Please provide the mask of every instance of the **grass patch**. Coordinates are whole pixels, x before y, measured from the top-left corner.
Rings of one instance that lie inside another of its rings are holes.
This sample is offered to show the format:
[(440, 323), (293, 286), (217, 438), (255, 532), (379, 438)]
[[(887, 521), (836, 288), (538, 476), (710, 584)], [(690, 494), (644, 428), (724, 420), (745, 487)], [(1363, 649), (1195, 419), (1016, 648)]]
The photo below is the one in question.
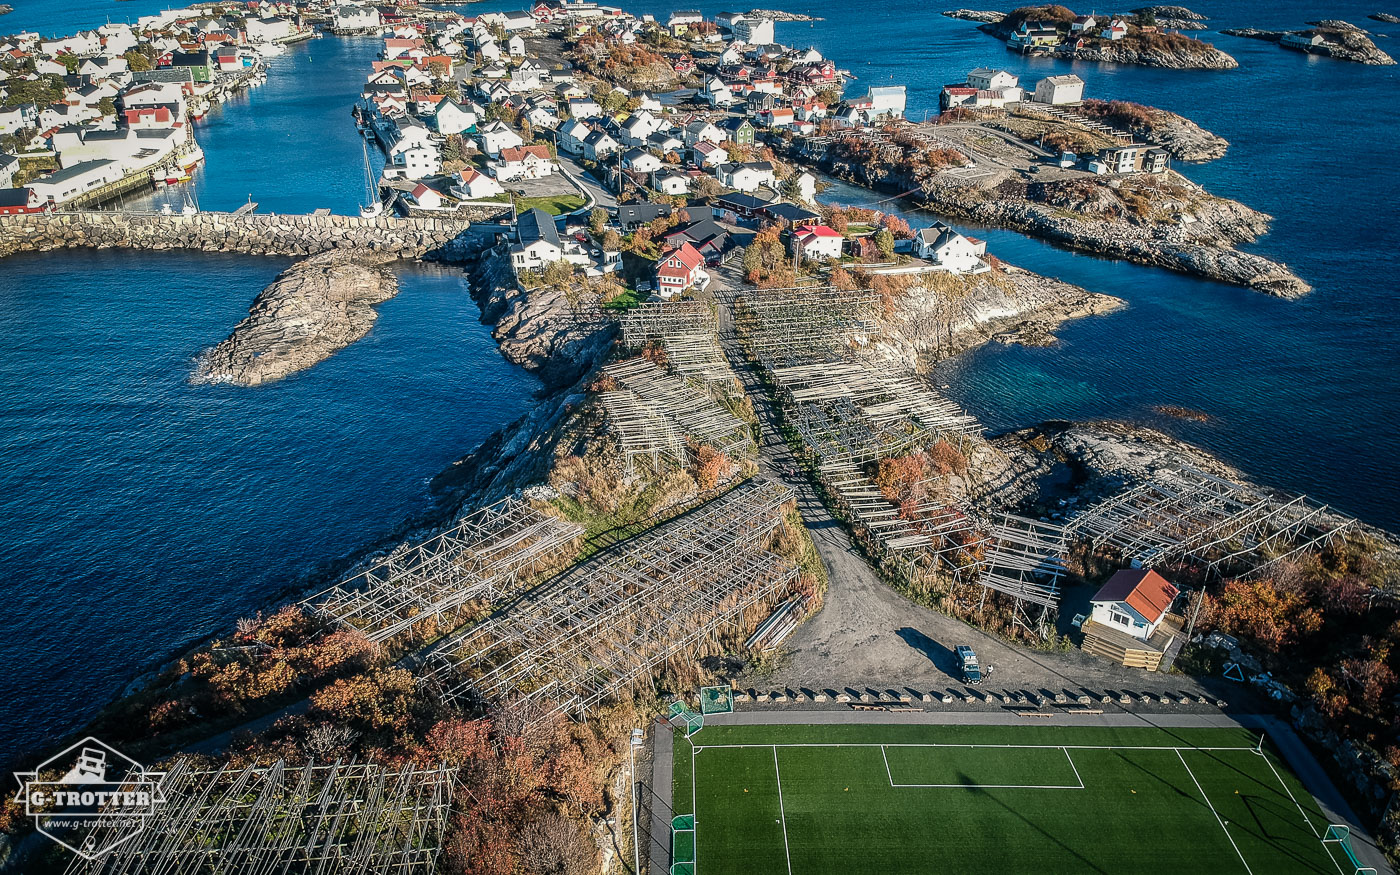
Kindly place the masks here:
[(514, 196), (517, 212), (523, 212), (537, 208), (556, 216), (574, 212), (584, 206), (586, 202), (584, 198), (575, 194), (561, 194), (536, 197), (530, 197)]
[(1319, 840), (1328, 823), (1310, 795), (1266, 743), (1259, 753), (1256, 733), (1243, 729), (1168, 729), (1145, 727), (911, 726), (709, 726), (688, 739), (675, 736), (674, 813), (696, 815), (696, 869), (708, 873), (788, 872), (847, 874), (852, 869), (893, 874), (934, 872), (1078, 873), (1083, 872), (1220, 872), (1335, 873), (1343, 851)]
[(629, 288), (601, 306), (606, 310), (617, 312), (623, 312), (637, 305), (643, 301), (645, 294)]

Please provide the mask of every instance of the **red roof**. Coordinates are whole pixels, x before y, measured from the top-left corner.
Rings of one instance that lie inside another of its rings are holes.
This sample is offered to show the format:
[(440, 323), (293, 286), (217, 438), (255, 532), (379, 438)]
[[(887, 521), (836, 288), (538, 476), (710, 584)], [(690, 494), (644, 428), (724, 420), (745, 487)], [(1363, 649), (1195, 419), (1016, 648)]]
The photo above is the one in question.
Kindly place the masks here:
[(542, 160), (550, 160), (548, 146), (543, 144), (523, 146), (506, 148), (500, 151), (500, 156), (503, 161), (510, 162), (517, 162), (524, 161), (527, 156), (532, 155)]
[[(668, 276), (680, 276), (688, 279), (691, 274), (703, 264), (704, 260), (702, 255), (688, 242), (684, 242), (680, 247), (662, 255), (658, 268), (658, 274)], [(677, 261), (682, 265), (678, 268), (670, 262)]]
[(1123, 569), (1114, 574), (1091, 601), (1125, 602), (1148, 621), (1155, 623), (1161, 619), (1179, 592), (1178, 588), (1151, 569)]
[(802, 225), (793, 229), (794, 235), (800, 238), (807, 237), (814, 237), (841, 238), (843, 235), (828, 226), (822, 225)]

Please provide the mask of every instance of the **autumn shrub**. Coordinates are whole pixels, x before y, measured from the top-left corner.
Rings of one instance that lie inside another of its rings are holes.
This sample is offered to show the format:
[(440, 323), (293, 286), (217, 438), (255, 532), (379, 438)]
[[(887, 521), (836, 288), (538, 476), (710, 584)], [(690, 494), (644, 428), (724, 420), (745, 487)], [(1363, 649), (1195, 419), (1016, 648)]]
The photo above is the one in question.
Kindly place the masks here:
[(941, 439), (929, 447), (928, 456), (929, 460), (934, 470), (941, 475), (953, 474), (964, 475), (968, 472), (968, 460), (962, 452), (945, 440)]
[(373, 731), (404, 730), (412, 717), (416, 695), (416, 685), (413, 675), (403, 668), (387, 667), (337, 680), (311, 695), (311, 701), (314, 713), (322, 714), (340, 723)]
[(707, 492), (715, 489), (721, 480), (728, 477), (732, 472), (733, 464), (727, 455), (705, 444), (701, 444), (696, 449), (692, 475), (700, 490)]
[(1322, 614), (1317, 608), (1308, 606), (1302, 594), (1296, 591), (1279, 589), (1270, 579), (1230, 579), (1218, 594), (1208, 597), (1205, 608), (1211, 624), (1225, 633), (1247, 638), (1275, 654), (1283, 647), (1297, 642), (1300, 637), (1316, 632), (1322, 626)]

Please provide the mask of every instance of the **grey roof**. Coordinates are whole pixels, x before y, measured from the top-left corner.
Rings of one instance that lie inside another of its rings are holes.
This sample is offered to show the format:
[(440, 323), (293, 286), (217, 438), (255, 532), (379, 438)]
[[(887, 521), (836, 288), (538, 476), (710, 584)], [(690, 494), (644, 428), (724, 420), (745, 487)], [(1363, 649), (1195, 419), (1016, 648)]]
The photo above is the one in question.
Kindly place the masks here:
[(778, 202), (767, 205), (762, 211), (773, 218), (791, 222), (800, 222), (820, 218), (819, 214), (809, 209), (785, 202)]
[(562, 245), (557, 226), (552, 216), (541, 209), (535, 208), (520, 214), (517, 218), (517, 237), (520, 244), (525, 245), (540, 240), (544, 240), (561, 249)]
[(55, 171), (34, 181), (48, 184), (61, 183), (77, 177), (106, 165), (114, 165), (118, 162), (110, 160), (92, 160), (75, 164), (70, 167)]
[(617, 210), (617, 218), (619, 223), (625, 225), (634, 224), (640, 222), (649, 222), (658, 217), (671, 215), (671, 208), (669, 204), (661, 204), (649, 202), (639, 202), (641, 203), (619, 204)]

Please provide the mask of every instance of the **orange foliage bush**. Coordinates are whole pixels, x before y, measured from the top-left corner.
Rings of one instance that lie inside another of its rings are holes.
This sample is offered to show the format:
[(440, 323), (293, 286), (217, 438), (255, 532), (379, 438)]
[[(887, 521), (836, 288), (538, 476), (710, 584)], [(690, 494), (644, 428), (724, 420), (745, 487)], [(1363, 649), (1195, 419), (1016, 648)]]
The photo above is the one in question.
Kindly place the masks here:
[(1316, 632), (1322, 626), (1322, 614), (1317, 608), (1308, 606), (1302, 594), (1295, 590), (1283, 590), (1267, 579), (1238, 579), (1227, 581), (1220, 593), (1207, 599), (1206, 606), (1212, 625), (1229, 634), (1246, 637), (1277, 653), (1281, 647), (1294, 643), (1302, 636)]

